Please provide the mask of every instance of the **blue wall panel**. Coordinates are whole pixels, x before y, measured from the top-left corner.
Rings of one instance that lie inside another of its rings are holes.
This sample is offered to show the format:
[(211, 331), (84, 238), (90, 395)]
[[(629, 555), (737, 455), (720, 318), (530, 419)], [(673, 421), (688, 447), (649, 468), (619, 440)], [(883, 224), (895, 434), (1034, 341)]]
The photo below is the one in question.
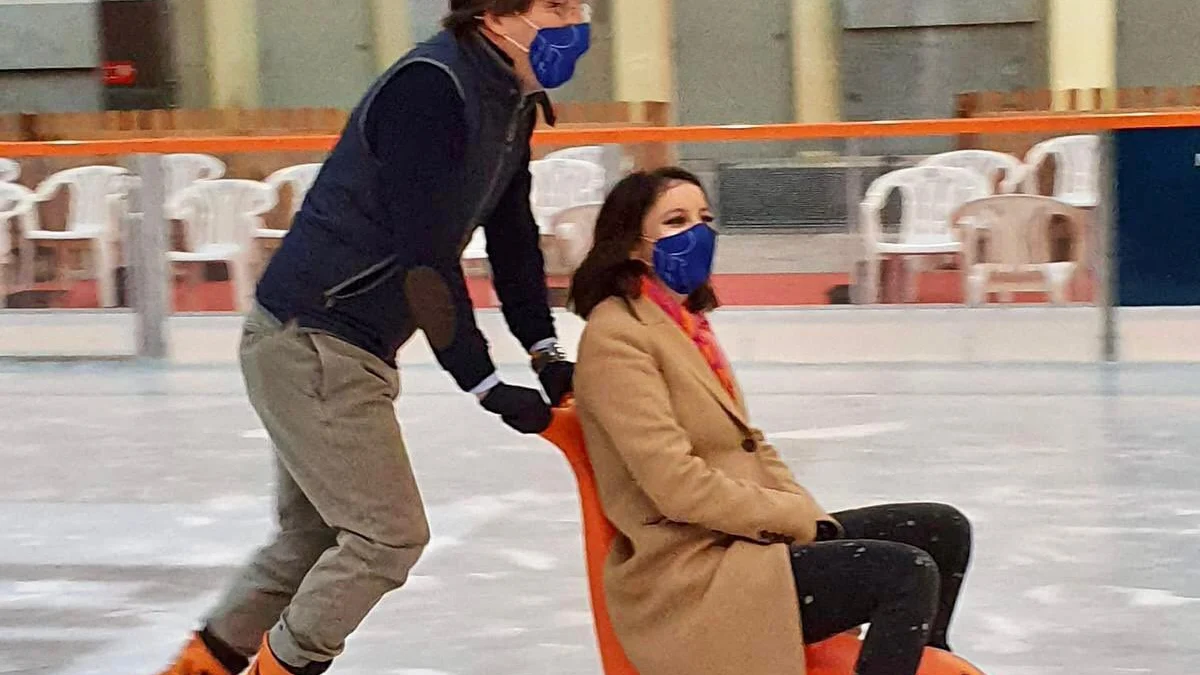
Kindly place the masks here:
[(1200, 305), (1200, 146), (1200, 129), (1125, 130), (1116, 134), (1117, 217), (1118, 299), (1121, 306), (1153, 306)]

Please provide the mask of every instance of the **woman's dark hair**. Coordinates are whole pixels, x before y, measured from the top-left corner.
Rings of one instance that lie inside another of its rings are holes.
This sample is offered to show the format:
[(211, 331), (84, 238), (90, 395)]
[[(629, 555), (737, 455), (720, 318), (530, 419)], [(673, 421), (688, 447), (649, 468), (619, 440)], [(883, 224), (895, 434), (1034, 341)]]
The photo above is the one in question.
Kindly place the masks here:
[[(705, 190), (698, 177), (682, 168), (668, 167), (648, 172), (636, 172), (623, 179), (610, 192), (598, 215), (592, 248), (574, 275), (569, 292), (568, 307), (586, 320), (596, 307), (610, 296), (631, 299), (640, 297), (642, 279), (652, 271), (644, 261), (630, 259), (630, 253), (641, 243), (643, 223), (647, 215), (664, 192), (674, 183), (683, 181)], [(711, 284), (707, 283), (687, 297), (685, 306), (694, 313), (707, 312), (717, 308), (719, 303)]]
[(519, 14), (529, 11), (533, 4), (534, 0), (450, 0), (450, 13), (442, 21), (443, 27), (461, 36), (461, 35), (470, 30), (478, 23), (477, 17), (487, 12), (501, 16)]

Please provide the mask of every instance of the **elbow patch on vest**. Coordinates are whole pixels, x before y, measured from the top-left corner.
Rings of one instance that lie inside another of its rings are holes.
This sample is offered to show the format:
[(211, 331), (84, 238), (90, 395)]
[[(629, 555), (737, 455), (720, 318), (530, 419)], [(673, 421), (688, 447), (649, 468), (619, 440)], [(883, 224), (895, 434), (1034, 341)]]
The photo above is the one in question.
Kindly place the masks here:
[(453, 344), (457, 330), (456, 309), (450, 289), (444, 278), (434, 269), (427, 267), (419, 267), (408, 271), (404, 281), (404, 291), (409, 307), (418, 327), (425, 333), (430, 344), (435, 350), (441, 351), (449, 348)]

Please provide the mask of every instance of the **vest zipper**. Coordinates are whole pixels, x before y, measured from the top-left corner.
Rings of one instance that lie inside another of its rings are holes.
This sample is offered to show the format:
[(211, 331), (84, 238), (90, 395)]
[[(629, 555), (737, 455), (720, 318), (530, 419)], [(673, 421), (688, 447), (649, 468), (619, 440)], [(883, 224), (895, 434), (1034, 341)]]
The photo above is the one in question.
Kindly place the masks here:
[(515, 138), (518, 125), (525, 112), (528, 103), (533, 95), (526, 95), (522, 99), (510, 120), (506, 133), (505, 160), (494, 172), (484, 196), (480, 201), (474, 214), (469, 223), (468, 237), (479, 225), (485, 205), (490, 202), (495, 191), (498, 186), (499, 179), (508, 161), (508, 156), (511, 152), (513, 142)]
[[(396, 274), (399, 270), (399, 265), (396, 264), (398, 256), (393, 255), (351, 277), (331, 288), (323, 292), (326, 308), (332, 308), (338, 301), (353, 298), (369, 292), (385, 282)], [(344, 290), (377, 274), (379, 278), (351, 293), (340, 295)]]
[(520, 120), (531, 97), (526, 96), (522, 98), (521, 102), (518, 106), (511, 120), (507, 130), (506, 139), (506, 149), (511, 149), (511, 145), (515, 138), (517, 127)]

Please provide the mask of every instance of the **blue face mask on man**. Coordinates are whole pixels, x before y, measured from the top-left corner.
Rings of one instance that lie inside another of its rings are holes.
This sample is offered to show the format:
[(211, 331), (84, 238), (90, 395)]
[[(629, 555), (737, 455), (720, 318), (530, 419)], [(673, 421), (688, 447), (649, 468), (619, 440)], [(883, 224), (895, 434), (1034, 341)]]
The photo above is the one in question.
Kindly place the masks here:
[(590, 48), (591, 28), (589, 7), (584, 4), (583, 19), (581, 23), (560, 27), (542, 28), (526, 17), (520, 17), (524, 22), (537, 31), (532, 43), (527, 47), (508, 35), (500, 33), (502, 37), (529, 54), (531, 65), (538, 82), (547, 89), (557, 88), (567, 83), (574, 75), (578, 61)]
[(539, 30), (529, 49), (530, 60), (535, 74), (540, 84), (548, 89), (552, 89), (562, 86), (573, 77), (578, 61), (590, 48), (591, 26), (587, 23), (553, 28), (539, 28), (532, 22), (525, 20)]
[(658, 239), (654, 244), (653, 257), (653, 267), (656, 275), (667, 287), (681, 295), (687, 296), (704, 286), (709, 280), (713, 271), (717, 235), (715, 230), (708, 223), (700, 223), (688, 229), (669, 236)]

